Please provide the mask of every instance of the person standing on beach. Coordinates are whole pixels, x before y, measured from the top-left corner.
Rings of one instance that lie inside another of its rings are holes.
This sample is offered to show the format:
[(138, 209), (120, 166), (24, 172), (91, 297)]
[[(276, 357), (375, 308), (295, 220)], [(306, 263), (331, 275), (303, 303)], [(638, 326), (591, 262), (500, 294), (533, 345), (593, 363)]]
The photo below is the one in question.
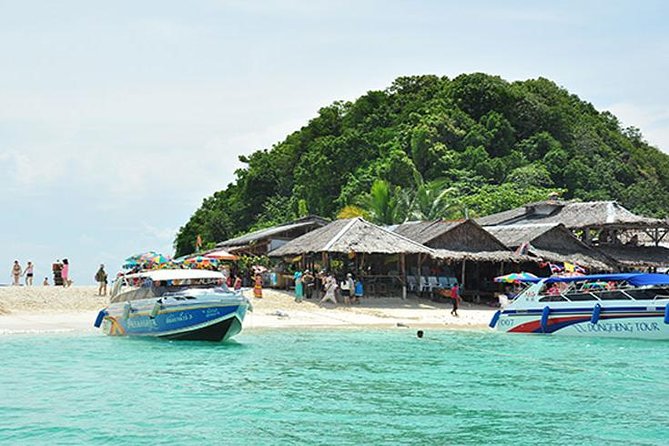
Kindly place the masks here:
[(24, 272), (25, 278), (25, 285), (28, 286), (33, 286), (34, 267), (31, 261), (28, 261), (27, 264), (26, 268)]
[(348, 273), (346, 279), (347, 284), (349, 291), (349, 299), (351, 303), (356, 303), (355, 286), (355, 282), (351, 273)]
[(451, 311), (451, 315), (458, 317), (459, 316), (457, 312), (461, 297), (459, 291), (459, 286), (456, 281), (456, 284), (451, 288), (450, 292), (450, 296), (452, 300), (453, 307)]
[(337, 287), (337, 282), (335, 278), (330, 274), (325, 280), (324, 287), (325, 285), (325, 293), (324, 297), (320, 301), (320, 303), (325, 303), (326, 301), (330, 301), (336, 305), (337, 303), (335, 295), (335, 291)]
[(71, 283), (69, 279), (69, 263), (68, 259), (63, 259), (62, 263), (61, 274), (62, 279), (63, 283), (63, 287), (69, 287)]
[(297, 271), (294, 273), (295, 289), (295, 302), (302, 302), (303, 298), (303, 274), (301, 271)]
[(43, 282), (43, 286), (49, 286), (48, 277), (45, 277)]
[(354, 302), (358, 304), (360, 303), (360, 298), (362, 298), (364, 294), (364, 288), (361, 278), (360, 280), (359, 276), (355, 283), (355, 298)]
[(95, 280), (99, 283), (98, 296), (106, 296), (107, 292), (107, 280), (108, 276), (104, 269), (104, 265), (101, 263), (100, 267), (95, 276)]
[(13, 286), (19, 286), (20, 282), (19, 281), (22, 273), (22, 269), (20, 265), (18, 260), (15, 260), (12, 268)]
[(255, 275), (254, 288), (254, 297), (257, 298), (261, 298), (263, 297), (262, 292), (262, 285), (263, 283), (261, 274), (257, 274)]
[(306, 299), (311, 299), (313, 295), (313, 291), (315, 287), (315, 276), (311, 273), (309, 269), (306, 269), (302, 278), (303, 283), (305, 288)]

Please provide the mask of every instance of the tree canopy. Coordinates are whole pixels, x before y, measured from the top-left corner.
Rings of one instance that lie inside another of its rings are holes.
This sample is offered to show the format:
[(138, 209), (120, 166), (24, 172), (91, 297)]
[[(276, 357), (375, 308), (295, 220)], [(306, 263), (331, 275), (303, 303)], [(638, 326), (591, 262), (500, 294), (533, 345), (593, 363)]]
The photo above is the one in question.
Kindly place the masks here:
[(384, 91), (371, 91), (352, 102), (337, 102), (321, 109), (308, 124), (272, 147), (239, 158), (247, 166), (237, 171), (234, 183), (208, 197), (179, 231), (174, 242), (177, 256), (192, 252), (198, 233), (206, 243), (224, 240), (249, 230), (289, 221), (308, 213), (334, 218), (338, 215), (361, 214), (388, 224), (411, 218), (453, 218), (481, 216), (545, 198), (556, 190), (566, 199), (614, 199), (634, 211), (648, 216), (665, 217), (669, 215), (669, 156), (646, 143), (637, 128), (623, 128), (616, 116), (601, 111), (545, 78), (508, 82), (497, 76), (473, 72), (452, 79), (430, 75), (399, 77)]

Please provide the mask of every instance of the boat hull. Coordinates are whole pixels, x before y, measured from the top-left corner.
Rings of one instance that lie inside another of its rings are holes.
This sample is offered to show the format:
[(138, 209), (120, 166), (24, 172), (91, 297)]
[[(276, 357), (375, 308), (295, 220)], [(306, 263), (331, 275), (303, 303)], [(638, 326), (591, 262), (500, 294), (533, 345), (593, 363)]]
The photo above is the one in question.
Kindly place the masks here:
[(661, 340), (669, 340), (669, 324), (665, 322), (666, 316), (666, 303), (656, 303), (646, 306), (607, 306), (579, 308), (559, 307), (548, 307), (528, 309), (509, 309), (501, 311), (494, 328), (507, 333), (523, 333), (546, 334), (591, 337), (628, 338)]
[(230, 299), (193, 299), (185, 301), (177, 301), (149, 299), (113, 304), (103, 310), (99, 316), (101, 328), (104, 333), (111, 336), (127, 336), (152, 337), (176, 340), (215, 341), (225, 341), (239, 333), (249, 304), (243, 296)]

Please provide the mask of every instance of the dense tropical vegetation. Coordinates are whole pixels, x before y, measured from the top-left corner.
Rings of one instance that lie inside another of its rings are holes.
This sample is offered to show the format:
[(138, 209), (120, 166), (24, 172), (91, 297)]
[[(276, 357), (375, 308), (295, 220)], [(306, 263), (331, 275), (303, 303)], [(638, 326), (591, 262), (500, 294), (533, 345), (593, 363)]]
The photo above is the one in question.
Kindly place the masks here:
[(198, 233), (208, 243), (223, 240), (249, 230), (291, 220), (310, 213), (329, 217), (363, 215), (380, 223), (395, 223), (410, 219), (455, 218), (484, 215), (542, 199), (557, 191), (563, 198), (588, 200), (615, 199), (639, 214), (664, 217), (669, 214), (669, 157), (645, 142), (637, 128), (623, 128), (617, 118), (608, 112), (602, 112), (545, 78), (510, 83), (496, 76), (474, 72), (451, 79), (428, 75), (399, 78), (385, 91), (371, 91), (353, 102), (337, 102), (322, 109), (308, 124), (268, 150), (261, 150), (239, 159), (247, 165), (236, 172), (236, 181), (207, 199), (179, 231), (175, 241), (177, 255), (192, 252)]

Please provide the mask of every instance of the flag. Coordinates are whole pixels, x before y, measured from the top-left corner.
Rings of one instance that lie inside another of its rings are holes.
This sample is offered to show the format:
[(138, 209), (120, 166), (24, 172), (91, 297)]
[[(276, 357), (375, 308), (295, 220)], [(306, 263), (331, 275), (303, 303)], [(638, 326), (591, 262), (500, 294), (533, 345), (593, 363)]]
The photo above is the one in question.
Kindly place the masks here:
[(571, 263), (568, 262), (564, 262), (564, 268), (565, 272), (575, 272), (575, 265)]
[(196, 239), (195, 246), (196, 251), (200, 249), (202, 246), (202, 240), (200, 235), (198, 234)]
[(528, 242), (524, 242), (516, 249), (515, 254), (516, 255), (527, 255), (529, 251), (530, 247), (529, 243)]
[(559, 265), (551, 263), (549, 263), (551, 274), (556, 274), (560, 273), (564, 271), (564, 268)]
[(582, 274), (587, 274), (587, 270), (584, 268), (580, 266), (575, 264), (575, 272)]

